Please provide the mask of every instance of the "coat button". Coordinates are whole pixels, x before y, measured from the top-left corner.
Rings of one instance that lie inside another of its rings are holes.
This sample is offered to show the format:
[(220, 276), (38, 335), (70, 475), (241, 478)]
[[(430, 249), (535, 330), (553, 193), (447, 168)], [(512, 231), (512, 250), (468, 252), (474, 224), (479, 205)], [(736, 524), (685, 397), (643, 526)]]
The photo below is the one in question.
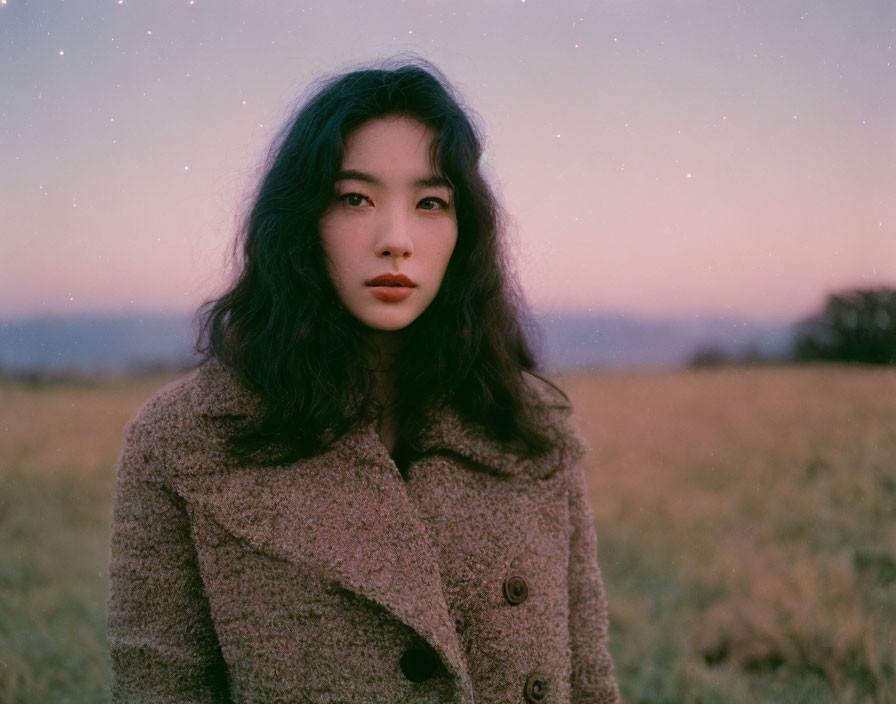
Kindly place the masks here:
[(504, 581), (503, 586), (503, 593), (507, 602), (513, 605), (517, 605), (525, 601), (528, 595), (528, 587), (526, 582), (521, 576), (513, 576)]
[(544, 703), (548, 702), (548, 690), (549, 680), (545, 675), (538, 673), (532, 673), (527, 679), (524, 689), (524, 694), (525, 700), (531, 704)]
[(437, 664), (437, 660), (436, 656), (431, 649), (420, 647), (412, 647), (405, 651), (400, 662), (400, 666), (403, 673), (408, 680), (416, 683), (424, 681), (428, 679), (434, 674)]

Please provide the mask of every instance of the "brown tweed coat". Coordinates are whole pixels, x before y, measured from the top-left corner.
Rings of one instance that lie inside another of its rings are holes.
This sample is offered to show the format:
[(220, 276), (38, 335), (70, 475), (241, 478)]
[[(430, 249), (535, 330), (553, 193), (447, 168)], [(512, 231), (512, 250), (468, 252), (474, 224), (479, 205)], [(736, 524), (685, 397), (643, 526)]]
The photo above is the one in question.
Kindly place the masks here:
[(114, 702), (393, 703), (403, 702), (510, 703), (616, 702), (618, 694), (606, 645), (607, 613), (590, 510), (585, 500), (580, 441), (568, 424), (569, 407), (532, 376), (532, 390), (550, 403), (544, 422), (559, 442), (556, 452), (525, 460), (463, 424), (445, 407), (428, 418), (424, 455), (410, 464), (405, 482), (370, 422), (361, 422), (321, 455), (285, 466), (240, 466), (226, 456), (225, 430), (235, 417), (256, 413), (260, 405), (220, 364), (210, 363), (158, 393), (130, 426), (119, 462), (111, 554), (108, 632), (113, 670)]

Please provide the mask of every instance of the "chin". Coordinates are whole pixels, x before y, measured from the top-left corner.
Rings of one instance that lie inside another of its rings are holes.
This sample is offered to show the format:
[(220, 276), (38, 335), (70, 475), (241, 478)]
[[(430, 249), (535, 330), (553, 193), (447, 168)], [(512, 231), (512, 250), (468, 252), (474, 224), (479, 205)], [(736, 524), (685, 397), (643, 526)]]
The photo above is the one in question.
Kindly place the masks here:
[(409, 326), (413, 320), (407, 320), (398, 322), (362, 321), (368, 327), (372, 329), (386, 332), (391, 331), (397, 331), (405, 328)]
[(406, 328), (419, 316), (407, 313), (401, 314), (396, 311), (396, 314), (388, 315), (374, 315), (358, 316), (360, 321), (369, 328), (382, 331), (397, 331)]

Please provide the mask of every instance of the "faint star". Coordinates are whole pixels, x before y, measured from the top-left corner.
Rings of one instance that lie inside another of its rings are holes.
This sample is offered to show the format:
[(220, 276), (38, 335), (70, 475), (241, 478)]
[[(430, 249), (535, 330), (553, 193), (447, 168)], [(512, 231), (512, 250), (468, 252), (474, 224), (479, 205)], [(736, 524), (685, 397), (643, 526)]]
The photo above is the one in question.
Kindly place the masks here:
[(60, 55), (58, 56), (62, 56), (64, 55), (64, 51), (63, 50), (59, 50), (58, 54)]

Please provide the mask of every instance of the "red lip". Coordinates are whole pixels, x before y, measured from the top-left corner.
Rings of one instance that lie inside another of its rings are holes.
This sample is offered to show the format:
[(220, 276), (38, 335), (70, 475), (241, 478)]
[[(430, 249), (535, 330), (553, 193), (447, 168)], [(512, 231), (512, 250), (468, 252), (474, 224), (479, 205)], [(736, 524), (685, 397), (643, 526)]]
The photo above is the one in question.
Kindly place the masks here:
[(365, 282), (367, 286), (400, 286), (412, 288), (416, 286), (414, 282), (406, 276), (402, 274), (396, 274), (386, 273)]

